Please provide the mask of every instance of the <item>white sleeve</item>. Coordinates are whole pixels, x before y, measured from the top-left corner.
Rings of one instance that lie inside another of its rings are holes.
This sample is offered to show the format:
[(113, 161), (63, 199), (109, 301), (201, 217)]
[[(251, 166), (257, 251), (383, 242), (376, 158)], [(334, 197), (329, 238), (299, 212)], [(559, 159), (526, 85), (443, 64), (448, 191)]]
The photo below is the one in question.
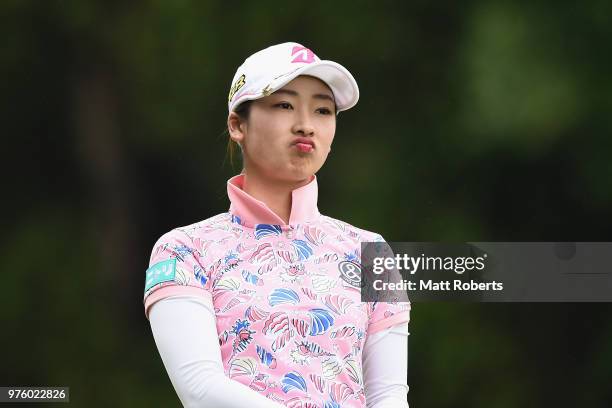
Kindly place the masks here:
[(156, 344), (164, 365), (177, 394), (184, 407), (242, 408), (246, 407), (261, 408), (281, 408), (282, 406), (245, 385), (228, 378), (224, 373), (212, 302), (206, 299), (189, 296), (171, 296), (155, 303), (150, 309), (149, 319)]
[(362, 360), (367, 408), (408, 408), (407, 395), (409, 388), (407, 384), (408, 342), (408, 323), (406, 322), (367, 336), (363, 351)]

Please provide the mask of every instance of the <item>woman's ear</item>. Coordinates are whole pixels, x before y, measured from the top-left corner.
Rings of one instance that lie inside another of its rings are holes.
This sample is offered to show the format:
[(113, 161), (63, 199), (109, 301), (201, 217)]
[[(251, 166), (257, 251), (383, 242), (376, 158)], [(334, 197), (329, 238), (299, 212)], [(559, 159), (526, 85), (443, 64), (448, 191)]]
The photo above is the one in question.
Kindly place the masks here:
[(228, 130), (230, 138), (239, 145), (242, 146), (242, 142), (245, 135), (246, 123), (242, 121), (238, 115), (234, 112), (230, 112), (228, 116), (227, 123)]

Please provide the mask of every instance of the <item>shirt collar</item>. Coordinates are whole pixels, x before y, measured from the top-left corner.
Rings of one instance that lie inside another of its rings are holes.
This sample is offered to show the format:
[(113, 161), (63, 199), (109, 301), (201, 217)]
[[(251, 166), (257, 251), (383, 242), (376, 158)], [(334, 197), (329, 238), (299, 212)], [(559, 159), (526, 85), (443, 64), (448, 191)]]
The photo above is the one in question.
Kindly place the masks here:
[[(227, 192), (231, 203), (229, 211), (233, 216), (239, 218), (234, 220), (245, 226), (252, 227), (258, 224), (284, 225), (286, 223), (264, 203), (254, 198), (243, 190), (244, 180), (244, 174), (230, 178), (227, 183)], [(317, 207), (318, 189), (316, 177), (313, 175), (311, 181), (307, 184), (292, 191), (292, 205), (289, 222), (289, 225), (301, 224), (316, 219), (320, 214)]]

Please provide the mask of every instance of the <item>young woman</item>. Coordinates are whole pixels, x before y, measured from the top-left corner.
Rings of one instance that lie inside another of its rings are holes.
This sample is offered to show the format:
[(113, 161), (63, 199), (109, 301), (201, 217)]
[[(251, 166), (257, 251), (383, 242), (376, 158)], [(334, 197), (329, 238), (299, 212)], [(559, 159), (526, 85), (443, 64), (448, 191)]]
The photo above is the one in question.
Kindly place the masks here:
[(360, 302), (360, 242), (383, 241), (381, 236), (318, 213), (316, 174), (328, 156), (335, 133), (337, 113), (355, 105), (359, 97), (357, 85), (351, 74), (336, 62), (320, 60), (312, 51), (296, 43), (284, 43), (261, 50), (245, 60), (234, 76), (228, 99), (228, 128), (231, 142), (239, 145), (245, 170), (228, 181), (229, 211), (200, 222), (168, 232), (155, 243), (146, 277), (144, 304), (159, 352), (174, 387), (185, 407), (407, 407), (407, 343), (410, 303)]

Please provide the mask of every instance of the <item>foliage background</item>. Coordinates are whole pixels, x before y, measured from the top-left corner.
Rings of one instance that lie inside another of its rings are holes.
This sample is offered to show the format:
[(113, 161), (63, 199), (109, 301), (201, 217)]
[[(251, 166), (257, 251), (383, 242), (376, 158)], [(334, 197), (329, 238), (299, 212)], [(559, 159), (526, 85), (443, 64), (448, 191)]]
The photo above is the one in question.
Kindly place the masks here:
[[(0, 98), (3, 184), (1, 253), (2, 272), (0, 385), (70, 385), (72, 406), (96, 407), (180, 406), (157, 352), (142, 306), (144, 274), (152, 245), (163, 232), (226, 211), (225, 180), (238, 171), (224, 162), (226, 97), (235, 68), (251, 53), (276, 42), (297, 41), (350, 68), (361, 87), (361, 99), (356, 108), (341, 114), (332, 154), (319, 176), (321, 211), (381, 234), (392, 241), (610, 241), (612, 229), (611, 94), (612, 3), (602, 0), (579, 2), (484, 1), (222, 2), (185, 0), (73, 1), (4, 0), (0, 4)], [(448, 304), (414, 304), (410, 335), (409, 398), (412, 407), (474, 407), (609, 406), (612, 359), (612, 307), (608, 304)]]

